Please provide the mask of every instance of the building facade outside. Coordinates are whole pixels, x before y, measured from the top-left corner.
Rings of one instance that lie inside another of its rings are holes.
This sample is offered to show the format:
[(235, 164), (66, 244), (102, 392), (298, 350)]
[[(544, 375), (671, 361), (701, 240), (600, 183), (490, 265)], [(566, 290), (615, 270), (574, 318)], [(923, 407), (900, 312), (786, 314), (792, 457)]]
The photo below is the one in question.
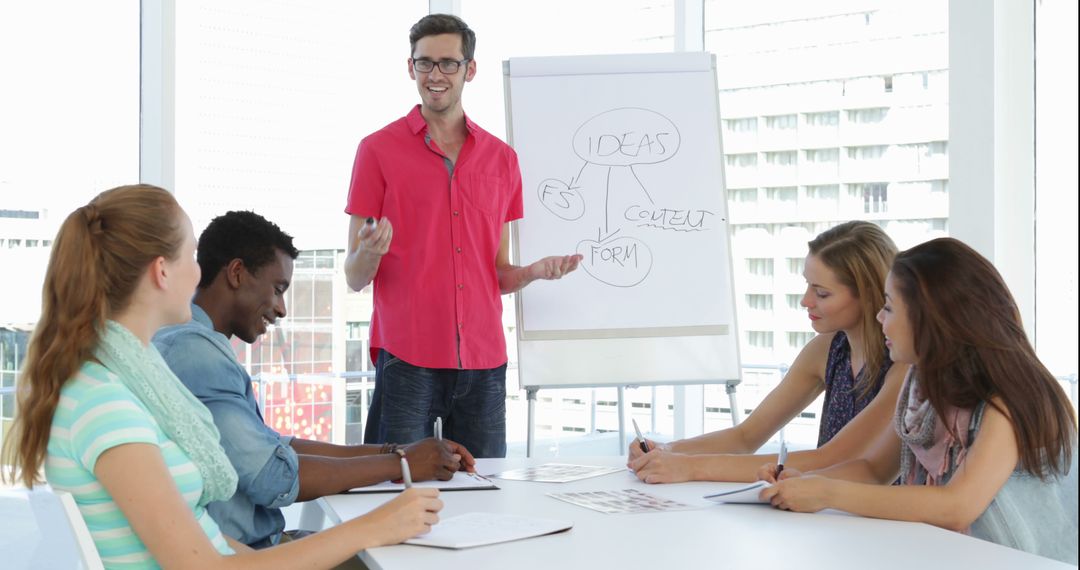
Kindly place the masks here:
[[(741, 355), (744, 364), (789, 364), (814, 334), (800, 301), (807, 288), (802, 273), (808, 242), (825, 229), (849, 220), (865, 219), (881, 225), (901, 249), (948, 233), (948, 7), (946, 2), (858, 2), (800, 3), (773, 2), (750, 7), (720, 2), (705, 2), (705, 48), (716, 55), (726, 184), (732, 228), (733, 257)], [(813, 443), (821, 400), (786, 428), (800, 441)], [(760, 383), (746, 380), (740, 388), (747, 408), (752, 408), (775, 383), (775, 376)], [(706, 397), (706, 408), (723, 408), (720, 390), (710, 390)]]

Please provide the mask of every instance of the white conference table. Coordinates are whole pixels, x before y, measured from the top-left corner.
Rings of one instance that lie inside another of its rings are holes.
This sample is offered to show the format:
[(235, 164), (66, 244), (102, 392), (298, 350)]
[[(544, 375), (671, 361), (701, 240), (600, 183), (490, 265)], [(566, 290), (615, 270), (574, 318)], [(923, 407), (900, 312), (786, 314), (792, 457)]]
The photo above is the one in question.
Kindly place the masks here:
[[(1076, 567), (924, 524), (862, 518), (835, 511), (806, 514), (781, 511), (765, 505), (720, 505), (702, 499), (703, 495), (743, 484), (698, 482), (667, 485), (645, 485), (628, 470), (569, 483), (542, 483), (494, 479), (500, 490), (442, 492), (444, 518), (471, 512), (509, 513), (572, 521), (575, 526), (567, 532), (519, 541), (460, 550), (401, 545), (371, 549), (359, 555), (371, 569), (441, 568), (500, 569), (653, 568), (662, 570), (693, 567), (758, 568), (896, 569), (960, 567), (1015, 569), (1072, 568)], [(633, 514), (605, 514), (545, 496), (551, 492), (615, 490), (631, 488), (700, 507), (696, 510)], [(317, 502), (334, 525), (365, 513), (391, 498), (387, 493), (328, 496)], [(485, 475), (516, 468), (552, 462), (588, 465), (626, 465), (623, 457), (587, 457), (556, 459), (478, 459), (478, 472)]]

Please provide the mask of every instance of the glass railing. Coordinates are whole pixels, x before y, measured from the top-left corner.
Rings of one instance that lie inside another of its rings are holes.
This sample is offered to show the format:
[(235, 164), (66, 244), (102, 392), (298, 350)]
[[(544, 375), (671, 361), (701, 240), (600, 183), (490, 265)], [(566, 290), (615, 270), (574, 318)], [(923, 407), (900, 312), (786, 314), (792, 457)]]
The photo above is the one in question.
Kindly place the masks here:
[[(280, 433), (304, 438), (343, 444), (361, 443), (370, 395), (374, 388), (374, 371), (333, 374), (258, 374), (252, 379), (257, 401), (266, 423)], [(546, 412), (546, 423), (559, 418), (559, 424), (537, 434), (537, 449), (542, 450), (552, 446), (545, 443), (554, 441), (554, 448), (568, 452), (575, 447), (574, 441), (583, 437), (581, 444), (592, 450), (598, 437), (607, 440), (617, 423), (611, 416), (615, 411), (613, 397), (600, 389), (580, 389), (573, 394), (556, 396), (537, 405), (551, 407)], [(739, 385), (737, 410), (732, 410), (730, 401), (719, 385), (706, 387), (704, 415), (706, 430), (722, 429), (733, 424), (733, 411), (743, 418), (750, 413), (786, 373), (786, 365), (743, 365), (743, 383)], [(630, 391), (623, 408), (640, 423), (644, 431), (662, 438), (671, 416), (669, 388), (653, 386)], [(525, 419), (524, 392), (508, 386), (508, 443), (511, 448), (524, 448), (526, 438)], [(818, 417), (812, 410), (793, 419), (777, 437), (798, 442), (816, 437)], [(14, 414), (15, 386), (0, 387), (0, 409), (6, 410), (0, 421), (0, 442), (9, 430)], [(1077, 403), (1077, 373), (1057, 377), (1076, 409)], [(574, 406), (562, 405), (565, 398), (573, 400)]]

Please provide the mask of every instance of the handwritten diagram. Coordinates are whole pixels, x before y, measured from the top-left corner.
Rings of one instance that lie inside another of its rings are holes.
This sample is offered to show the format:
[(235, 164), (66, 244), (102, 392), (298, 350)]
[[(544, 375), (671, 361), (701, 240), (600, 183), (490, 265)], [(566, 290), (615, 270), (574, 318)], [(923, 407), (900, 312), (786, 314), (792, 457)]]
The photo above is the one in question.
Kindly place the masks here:
[(645, 281), (654, 265), (654, 254), (648, 244), (648, 232), (700, 232), (714, 229), (718, 221), (712, 211), (672, 204), (669, 195), (676, 192), (663, 186), (647, 188), (635, 168), (657, 169), (672, 168), (662, 164), (677, 155), (682, 142), (678, 127), (664, 115), (645, 108), (625, 107), (608, 110), (594, 116), (577, 128), (572, 137), (573, 153), (584, 162), (568, 181), (557, 178), (544, 178), (537, 187), (537, 198), (549, 213), (571, 224), (583, 237), (576, 246), (576, 253), (583, 255), (582, 268), (597, 281), (615, 287), (634, 287)]

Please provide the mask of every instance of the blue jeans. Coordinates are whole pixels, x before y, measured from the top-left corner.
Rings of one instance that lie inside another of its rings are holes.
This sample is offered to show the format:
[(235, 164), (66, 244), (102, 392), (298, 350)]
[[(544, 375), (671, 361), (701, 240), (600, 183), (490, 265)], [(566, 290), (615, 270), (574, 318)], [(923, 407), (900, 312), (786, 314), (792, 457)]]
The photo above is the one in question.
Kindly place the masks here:
[(417, 367), (398, 358), (385, 350), (380, 350), (376, 364), (376, 382), (365, 431), (365, 443), (409, 443), (432, 436), (435, 418), (443, 417), (443, 436), (461, 444), (477, 457), (500, 458), (506, 455), (505, 403), (506, 395), (505, 381), (506, 365), (492, 369), (478, 370), (438, 369)]

